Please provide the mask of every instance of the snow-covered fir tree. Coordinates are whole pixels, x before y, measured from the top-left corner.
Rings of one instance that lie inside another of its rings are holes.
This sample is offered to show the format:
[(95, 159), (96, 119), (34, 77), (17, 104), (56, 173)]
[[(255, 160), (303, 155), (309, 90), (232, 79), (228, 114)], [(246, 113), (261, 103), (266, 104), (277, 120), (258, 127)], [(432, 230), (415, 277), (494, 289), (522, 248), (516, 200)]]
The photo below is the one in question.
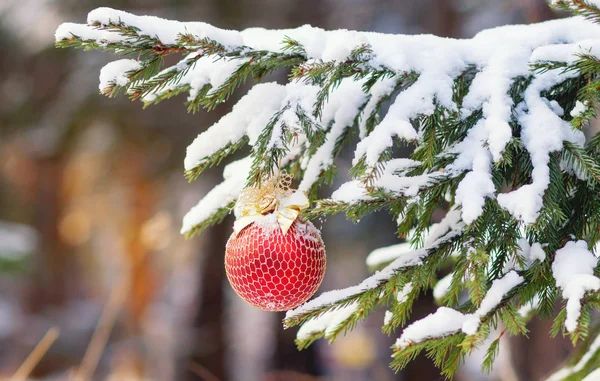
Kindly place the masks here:
[[(427, 35), (392, 35), (342, 30), (328, 31), (307, 26), (286, 30), (247, 29), (242, 31), (223, 30), (201, 22), (179, 22), (103, 8), (90, 11), (86, 24), (63, 23), (56, 32), (56, 46), (113, 51), (130, 57), (108, 63), (100, 73), (100, 92), (111, 97), (122, 92), (148, 106), (185, 92), (189, 111), (210, 110), (226, 100), (242, 84), (281, 69), (289, 73), (288, 84), (256, 83), (224, 117), (196, 138), (188, 148), (184, 163), (186, 176), (193, 181), (207, 168), (218, 165), (233, 152), (247, 150), (247, 156), (224, 167), (223, 180), (185, 216), (181, 232), (189, 237), (224, 219), (233, 209), (241, 192), (285, 171), (294, 176), (298, 190), (309, 197), (310, 205), (300, 216), (307, 220), (340, 213), (355, 221), (376, 210), (389, 210), (405, 243), (379, 249), (367, 256), (367, 265), (379, 270), (358, 285), (325, 293), (287, 313), (284, 326), (300, 326), (296, 342), (301, 349), (322, 337), (332, 340), (364, 319), (374, 308), (386, 308), (383, 332), (399, 336), (392, 350), (392, 368), (399, 369), (424, 350), (447, 377), (451, 377), (465, 357), (499, 326), (504, 327), (488, 348), (482, 370), (490, 370), (504, 334), (526, 335), (528, 319), (535, 315), (555, 319), (551, 335), (568, 335), (574, 343), (582, 342), (583, 351), (548, 380), (592, 380), (600, 357), (600, 335), (592, 312), (600, 307), (600, 269), (597, 258), (600, 238), (600, 135), (584, 135), (584, 128), (596, 115), (595, 106), (600, 94), (600, 0), (558, 0), (551, 5), (576, 16), (537, 24), (508, 26), (482, 31), (471, 39), (450, 39)], [(355, 143), (351, 180), (322, 200), (317, 198), (317, 188), (332, 181), (336, 172), (335, 159), (344, 146)], [(440, 305), (436, 312), (407, 326), (413, 302), (430, 288)], [(414, 148), (409, 158), (395, 157), (396, 144)], [(178, 64), (163, 66), (166, 55), (181, 56)], [(442, 209), (447, 213), (439, 223), (432, 224), (433, 212)], [(557, 302), (562, 303), (560, 312), (554, 317)]]

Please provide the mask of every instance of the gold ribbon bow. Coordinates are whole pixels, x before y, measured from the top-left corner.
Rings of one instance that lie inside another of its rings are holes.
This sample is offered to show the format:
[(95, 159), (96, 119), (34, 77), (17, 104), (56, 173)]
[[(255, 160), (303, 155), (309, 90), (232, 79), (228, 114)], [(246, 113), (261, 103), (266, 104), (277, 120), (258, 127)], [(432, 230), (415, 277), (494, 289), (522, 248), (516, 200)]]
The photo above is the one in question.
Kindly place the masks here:
[(236, 204), (236, 214), (237, 218), (234, 224), (234, 231), (236, 235), (244, 228), (254, 222), (266, 215), (274, 213), (284, 235), (285, 235), (301, 212), (309, 207), (309, 201), (305, 193), (297, 190), (293, 191), (289, 188), (292, 177), (286, 174), (282, 174), (276, 179), (270, 179), (263, 182), (258, 187), (251, 187), (244, 189), (240, 195)]

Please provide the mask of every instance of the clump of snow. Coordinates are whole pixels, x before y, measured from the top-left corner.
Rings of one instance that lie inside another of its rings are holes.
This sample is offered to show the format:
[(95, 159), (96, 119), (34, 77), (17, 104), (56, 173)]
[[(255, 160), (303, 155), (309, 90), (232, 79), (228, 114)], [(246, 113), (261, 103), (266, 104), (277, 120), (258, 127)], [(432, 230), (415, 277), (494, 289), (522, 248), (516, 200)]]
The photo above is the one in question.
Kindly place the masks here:
[(189, 232), (197, 225), (207, 219), (219, 209), (225, 207), (237, 198), (244, 187), (247, 175), (249, 171), (252, 158), (248, 157), (232, 163), (225, 167), (224, 172), (224, 177), (225, 181), (215, 187), (202, 198), (203, 199), (184, 216), (181, 231), (182, 234)]
[(84, 24), (68, 23), (62, 23), (57, 29), (55, 33), (55, 41), (71, 40), (75, 36), (87, 41), (94, 41), (103, 46), (105, 46), (110, 43), (115, 43), (124, 41), (127, 38), (117, 33), (96, 29)]
[(316, 334), (324, 333), (325, 337), (329, 337), (338, 327), (354, 313), (355, 313), (358, 307), (358, 303), (354, 302), (349, 305), (333, 309), (305, 322), (300, 328), (297, 333), (297, 340), (305, 340)]
[(523, 262), (517, 262), (515, 258), (512, 258), (505, 264), (504, 271), (506, 273), (513, 269), (520, 270), (526, 270), (530, 268), (536, 261), (542, 262), (546, 259), (546, 254), (541, 244), (535, 241), (531, 246), (526, 238), (520, 238), (518, 241), (519, 249), (517, 254), (519, 255)]
[(530, 314), (539, 307), (540, 303), (540, 299), (539, 295), (536, 294), (533, 299), (529, 302), (526, 303), (519, 308), (518, 312), (521, 317), (525, 318), (529, 317)]
[(187, 32), (193, 34), (197, 39), (210, 38), (224, 45), (229, 46), (240, 45), (244, 42), (240, 37), (239, 32), (235, 31), (219, 29), (209, 24), (202, 22), (183, 22), (168, 20), (153, 16), (138, 16), (126, 12), (105, 7), (101, 7), (89, 12), (87, 19), (88, 26), (98, 24), (105, 26), (112, 24), (122, 24), (134, 27), (138, 29), (140, 35), (158, 39), (164, 44), (174, 44), (177, 42), (179, 35)]
[(216, 90), (220, 88), (226, 81), (247, 59), (228, 59), (216, 60), (212, 57), (205, 56), (198, 58), (196, 53), (192, 53), (176, 64), (163, 70), (147, 80), (152, 81), (172, 72), (180, 73), (183, 72), (177, 82), (169, 82), (147, 93), (142, 97), (142, 101), (147, 102), (152, 102), (159, 96), (167, 94), (179, 87), (189, 85), (189, 92), (188, 101), (193, 101), (198, 95), (201, 89), (206, 85), (211, 85), (211, 90), (207, 93), (207, 97), (213, 95)]
[(466, 316), (460, 312), (450, 308), (444, 307), (439, 307), (437, 311), (411, 324), (404, 329), (400, 338), (396, 341), (395, 346), (401, 350), (412, 344), (418, 343), (431, 338), (437, 338), (450, 335), (461, 330), (466, 318)]
[(370, 89), (371, 96), (364, 108), (363, 115), (359, 124), (359, 137), (362, 139), (366, 137), (367, 133), (367, 122), (369, 118), (376, 110), (378, 104), (381, 100), (383, 98), (390, 95), (394, 89), (398, 81), (398, 76), (393, 76), (379, 81)]
[(530, 60), (533, 62), (542, 62), (546, 61), (553, 62), (564, 62), (568, 64), (572, 64), (579, 59), (579, 55), (583, 53), (593, 56), (600, 56), (600, 42), (596, 39), (583, 39), (576, 43), (566, 44), (557, 44), (540, 46), (532, 52)]
[(373, 251), (367, 256), (366, 260), (366, 264), (370, 267), (375, 267), (380, 265), (394, 260), (406, 253), (412, 252), (413, 250), (409, 242), (406, 242), (398, 244), (380, 248)]
[[(184, 165), (186, 170), (191, 170), (219, 150), (243, 138), (249, 131), (260, 132), (281, 106), (281, 101), (285, 94), (285, 87), (276, 83), (265, 83), (254, 86), (233, 108), (231, 112), (224, 116), (220, 120), (198, 136), (188, 147)], [(252, 138), (254, 143), (259, 135), (255, 133)]]
[(580, 101), (576, 101), (576, 103), (574, 107), (571, 111), (570, 113), (571, 117), (575, 118), (580, 116), (586, 109), (587, 108), (585, 104), (584, 103)]
[(402, 304), (408, 300), (408, 296), (411, 291), (412, 293), (412, 291), (414, 287), (412, 283), (413, 282), (408, 282), (403, 286), (402, 290), (399, 291), (396, 297), (398, 303)]
[(529, 257), (532, 261), (537, 260), (540, 262), (544, 261), (546, 257), (546, 254), (541, 244), (537, 242), (536, 242), (531, 245), (531, 246), (529, 254)]
[(346, 78), (341, 81), (339, 86), (329, 95), (328, 100), (323, 108), (320, 124), (326, 126), (331, 125), (324, 142), (310, 159), (306, 166), (304, 176), (299, 186), (299, 190), (308, 191), (318, 179), (321, 173), (333, 164), (333, 153), (337, 142), (342, 136), (353, 124), (355, 116), (358, 114), (360, 108), (366, 101), (367, 95), (362, 89), (363, 81), (357, 81), (353, 78)]
[(356, 180), (352, 180), (343, 184), (335, 191), (331, 194), (331, 199), (338, 202), (342, 202), (353, 203), (371, 198), (367, 193), (368, 193), (364, 185), (361, 181)]
[(424, 245), (427, 246), (438, 240), (449, 231), (455, 231), (462, 230), (465, 226), (465, 225), (461, 218), (461, 213), (456, 207), (452, 207), (446, 214), (442, 220), (438, 223), (432, 224), (429, 229), (429, 234), (425, 237), (424, 241)]
[[(415, 198), (421, 190), (433, 184), (436, 180), (445, 178), (448, 175), (442, 171), (437, 171), (420, 175), (407, 176), (406, 173), (420, 164), (419, 162), (409, 159), (402, 158), (390, 160), (384, 164), (380, 174), (373, 182), (372, 186), (376, 189), (394, 193), (407, 198)], [(345, 183), (332, 193), (331, 200), (340, 202), (354, 203), (370, 199), (368, 192), (363, 182), (356, 180), (352, 180)]]
[(587, 291), (598, 291), (600, 288), (600, 279), (594, 275), (594, 269), (597, 264), (597, 258), (588, 250), (586, 241), (581, 240), (579, 241), (570, 241), (562, 248), (556, 251), (555, 257), (552, 267), (552, 273), (557, 285), (562, 291), (563, 298), (567, 300), (566, 310), (567, 314), (565, 325), (568, 332), (574, 332), (577, 328), (581, 310), (581, 300)]
[(451, 273), (445, 276), (437, 282), (433, 289), (433, 295), (435, 300), (437, 301), (441, 301), (447, 294), (449, 292), (453, 277), (453, 275), (455, 274)]
[(391, 311), (387, 310), (386, 309), (384, 316), (384, 325), (388, 325), (391, 321), (393, 317), (393, 313)]
[[(472, 170), (466, 174), (464, 178), (459, 184), (456, 191), (455, 198), (456, 205), (462, 205), (462, 217), (465, 223), (469, 224), (479, 217), (482, 212), (486, 197), (492, 197), (496, 190), (492, 180), (490, 169), (491, 163), (491, 154), (483, 147), (482, 143), (485, 139), (486, 134), (484, 121), (482, 120), (475, 125), (468, 133), (466, 138), (456, 146), (454, 150), (458, 153), (458, 157), (456, 161), (449, 166), (449, 171), (459, 173), (470, 166)], [(462, 161), (468, 161), (469, 163), (463, 167)]]
[(413, 323), (405, 328), (400, 338), (397, 340), (396, 345), (400, 350), (412, 344), (421, 342), (428, 339), (444, 337), (461, 331), (466, 334), (471, 335), (475, 334), (479, 328), (481, 319), (492, 311), (503, 299), (510, 290), (522, 283), (525, 280), (513, 270), (503, 277), (495, 280), (483, 300), (479, 308), (472, 314), (465, 314), (447, 307), (441, 307), (434, 313)]
[(358, 285), (338, 290), (334, 290), (326, 292), (314, 299), (293, 310), (287, 311), (286, 315), (286, 319), (292, 318), (310, 311), (316, 310), (325, 306), (333, 304), (375, 288), (389, 280), (397, 272), (410, 267), (421, 265), (426, 257), (440, 244), (460, 234), (462, 230), (449, 232), (435, 242), (429, 247), (405, 253), (380, 271), (376, 272)]
[(582, 380), (583, 381), (595, 381), (600, 380), (600, 369), (595, 369)]
[(274, 114), (293, 103), (292, 109), (306, 107), (316, 95), (318, 89), (314, 86), (304, 87), (301, 91), (297, 91), (298, 84), (292, 83), (284, 86), (276, 83), (263, 83), (255, 86), (233, 107), (232, 111), (223, 117), (195, 139), (188, 147), (184, 165), (187, 170), (193, 169), (220, 149), (224, 148), (240, 140), (245, 136), (249, 136), (249, 144), (254, 145), (263, 129), (270, 121)]
[(524, 278), (514, 271), (511, 271), (501, 278), (494, 280), (490, 288), (487, 292), (478, 309), (465, 320), (462, 329), (463, 332), (469, 335), (475, 334), (479, 328), (481, 318), (490, 313), (503, 299), (511, 290), (523, 282)]
[(555, 113), (547, 102), (540, 96), (540, 92), (546, 90), (570, 77), (577, 75), (577, 73), (571, 72), (566, 73), (554, 71), (548, 71), (537, 76), (525, 91), (524, 96), (528, 110), (520, 112), (518, 118), (522, 127), (521, 138), (530, 155), (533, 167), (532, 174), (532, 183), (525, 185), (518, 189), (508, 193), (498, 195), (497, 199), (499, 204), (506, 209), (514, 216), (527, 224), (535, 223), (543, 202), (543, 195), (550, 181), (550, 171), (548, 165), (551, 152), (561, 150), (565, 141), (583, 145), (585, 138), (582, 131), (574, 130), (568, 122), (562, 119)]
[(131, 59), (121, 59), (109, 63), (101, 69), (99, 77), (99, 88), (101, 92), (108, 88), (116, 85), (121, 87), (126, 86), (130, 81), (128, 74), (142, 68), (141, 62)]

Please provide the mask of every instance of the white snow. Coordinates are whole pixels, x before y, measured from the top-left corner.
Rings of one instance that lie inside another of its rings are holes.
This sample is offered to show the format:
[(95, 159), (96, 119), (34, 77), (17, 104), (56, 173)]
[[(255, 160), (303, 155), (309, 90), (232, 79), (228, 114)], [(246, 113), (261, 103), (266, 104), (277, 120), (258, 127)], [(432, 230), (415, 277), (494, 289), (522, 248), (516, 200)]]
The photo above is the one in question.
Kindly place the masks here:
[(541, 244), (537, 242), (536, 242), (531, 245), (529, 256), (529, 257), (532, 261), (539, 260), (537, 261), (542, 262), (546, 259), (546, 254)]
[(367, 121), (370, 116), (375, 112), (377, 105), (383, 97), (388, 96), (393, 91), (396, 84), (398, 80), (398, 76), (393, 76), (379, 81), (372, 87), (370, 92), (371, 96), (365, 106), (364, 110), (363, 115), (359, 124), (359, 137), (362, 139), (366, 137), (367, 133), (366, 128)]
[(462, 217), (465, 223), (469, 224), (479, 217), (482, 212), (485, 198), (493, 196), (495, 191), (495, 187), (493, 183), (490, 169), (491, 163), (491, 155), (489, 151), (483, 147), (483, 143), (486, 139), (485, 121), (480, 120), (468, 133), (466, 138), (456, 146), (453, 151), (458, 153), (457, 160), (449, 166), (448, 170), (451, 172), (460, 173), (465, 170), (472, 169), (459, 184), (456, 191), (455, 198), (456, 203), (462, 206)]
[(517, 253), (523, 261), (519, 262), (514, 258), (512, 258), (505, 263), (504, 269), (504, 273), (508, 273), (509, 271), (514, 269), (519, 270), (526, 270), (530, 268), (537, 261), (542, 262), (546, 259), (546, 254), (541, 244), (535, 241), (531, 246), (526, 238), (523, 237), (518, 240), (519, 249)]
[(575, 107), (572, 109), (570, 113), (571, 117), (575, 118), (579, 116), (585, 111), (587, 107), (584, 103), (580, 101), (576, 101)]
[(433, 289), (433, 294), (434, 298), (436, 301), (440, 301), (446, 296), (449, 291), (452, 281), (454, 273), (451, 273), (445, 276), (437, 282)]
[(585, 54), (598, 57), (600, 54), (600, 42), (596, 39), (583, 39), (575, 43), (548, 45), (541, 46), (535, 49), (531, 55), (530, 61), (535, 62), (539, 61), (542, 62), (546, 61), (563, 62), (568, 64), (572, 64), (579, 59), (578, 54)]
[(519, 308), (518, 312), (521, 317), (525, 318), (529, 317), (530, 314), (539, 307), (540, 303), (540, 299), (539, 295), (536, 294), (533, 299), (529, 302), (526, 303)]
[(321, 124), (327, 126), (332, 123), (331, 127), (326, 136), (326, 140), (318, 149), (310, 159), (306, 166), (304, 176), (299, 186), (299, 190), (309, 191), (312, 186), (318, 179), (321, 173), (333, 164), (333, 152), (337, 141), (349, 127), (351, 127), (360, 107), (366, 102), (366, 95), (362, 89), (363, 81), (357, 81), (353, 78), (345, 78), (335, 90), (330, 94), (327, 102), (322, 111)]
[(434, 313), (413, 323), (405, 328), (401, 336), (395, 343), (398, 348), (402, 349), (414, 343), (418, 343), (431, 338), (438, 338), (453, 334), (461, 331), (469, 335), (475, 334), (479, 328), (481, 318), (485, 316), (493, 310), (502, 300), (509, 291), (524, 281), (522, 277), (515, 272), (511, 271), (503, 277), (495, 280), (483, 300), (479, 308), (472, 314), (465, 314), (447, 307), (441, 307)]
[(207, 219), (219, 209), (225, 207), (237, 198), (245, 185), (247, 174), (250, 168), (251, 158), (248, 157), (232, 163), (225, 167), (224, 172), (224, 181), (215, 187), (202, 198), (198, 204), (194, 207), (184, 216), (181, 231), (182, 234), (192, 230), (194, 226), (199, 224)]
[(406, 242), (398, 244), (380, 248), (373, 251), (367, 256), (366, 260), (366, 264), (370, 267), (375, 267), (385, 263), (387, 263), (396, 259), (404, 254), (412, 252), (413, 250), (409, 242)]
[(333, 309), (305, 322), (300, 328), (297, 333), (297, 340), (305, 340), (316, 334), (324, 333), (325, 337), (329, 337), (339, 326), (342, 323), (354, 313), (358, 307), (358, 303), (355, 302), (343, 307)]
[(437, 311), (411, 324), (404, 329), (400, 338), (396, 341), (395, 346), (401, 349), (405, 348), (412, 344), (418, 343), (431, 338), (437, 338), (447, 336), (459, 331), (465, 322), (466, 316), (458, 311), (445, 307), (440, 307)]
[(586, 141), (582, 131), (573, 129), (569, 123), (558, 116), (544, 99), (540, 97), (540, 92), (548, 89), (569, 77), (577, 74), (573, 72), (565, 73), (554, 71), (549, 71), (537, 76), (525, 91), (524, 96), (529, 111), (521, 111), (518, 119), (522, 126), (521, 138), (530, 155), (533, 166), (532, 177), (532, 183), (511, 192), (498, 195), (497, 199), (499, 204), (506, 209), (514, 216), (527, 224), (532, 224), (536, 220), (543, 201), (543, 195), (550, 181), (548, 164), (550, 153), (562, 149), (564, 141), (569, 141), (581, 145)]
[(393, 313), (391, 311), (387, 310), (386, 309), (384, 316), (384, 325), (388, 325), (391, 321), (393, 317)]
[(585, 377), (582, 381), (596, 381), (600, 380), (600, 369), (595, 369)]
[(432, 244), (439, 239), (449, 231), (456, 231), (461, 230), (466, 226), (461, 219), (461, 215), (459, 210), (454, 207), (452, 207), (446, 214), (442, 220), (438, 223), (435, 223), (430, 226), (428, 235), (424, 238), (424, 245), (428, 246)]
[(344, 289), (328, 291), (322, 294), (316, 298), (292, 310), (286, 312), (286, 319), (290, 318), (327, 306), (377, 287), (387, 281), (397, 272), (409, 267), (417, 266), (422, 264), (424, 259), (428, 256), (428, 252), (447, 240), (452, 238), (461, 233), (462, 230), (449, 232), (430, 246), (426, 248), (412, 251), (404, 254), (380, 271), (379, 270), (359, 284)]
[(396, 297), (398, 303), (402, 304), (408, 300), (408, 296), (411, 291), (412, 293), (412, 291), (414, 287), (412, 283), (413, 282), (408, 282), (403, 286), (402, 290), (399, 291)]
[(106, 45), (110, 43), (121, 42), (126, 38), (119, 34), (109, 31), (105, 31), (92, 28), (85, 24), (67, 23), (62, 23), (57, 29), (55, 33), (55, 41), (68, 40), (76, 36), (84, 40), (91, 41), (95, 41), (101, 45)]
[(232, 111), (223, 117), (195, 139), (188, 147), (184, 165), (186, 170), (193, 169), (217, 151), (240, 140), (245, 136), (249, 136), (249, 144), (254, 145), (263, 129), (273, 116), (277, 112), (289, 103), (299, 107), (306, 107), (316, 93), (317, 87), (304, 87), (301, 92), (295, 91), (299, 84), (291, 83), (285, 86), (273, 82), (256, 85), (233, 107)]
[(357, 180), (352, 180), (343, 184), (335, 191), (331, 194), (331, 199), (338, 202), (355, 203), (362, 200), (367, 200), (371, 197), (366, 193), (368, 193), (364, 185), (361, 181)]
[(501, 278), (494, 280), (490, 288), (487, 292), (478, 309), (466, 319), (462, 328), (463, 332), (469, 335), (475, 334), (479, 328), (481, 318), (485, 316), (493, 310), (500, 303), (507, 293), (524, 281), (524, 278), (514, 271), (511, 271)]
[(595, 267), (597, 263), (597, 258), (588, 250), (586, 241), (580, 240), (567, 242), (564, 247), (556, 251), (555, 257), (552, 267), (552, 273), (557, 285), (562, 291), (563, 298), (567, 300), (566, 310), (567, 312), (567, 318), (565, 322), (565, 326), (568, 332), (574, 332), (577, 328), (581, 310), (581, 300), (587, 291), (598, 291), (600, 288), (600, 279), (593, 275)]
[(135, 27), (139, 30), (140, 35), (156, 38), (164, 44), (176, 44), (179, 34), (188, 33), (193, 34), (196, 38), (201, 39), (208, 37), (213, 39), (227, 46), (238, 45), (242, 44), (243, 40), (236, 31), (226, 30), (220, 29), (203, 22), (181, 22), (163, 19), (158, 17), (150, 16), (138, 16), (126, 12), (105, 7), (101, 7), (91, 11), (88, 15), (87, 20), (88, 25), (100, 24), (105, 26), (109, 24), (122, 24)]
[(101, 92), (108, 88), (116, 85), (122, 87), (127, 85), (130, 81), (128, 77), (128, 73), (138, 70), (143, 67), (139, 61), (131, 59), (121, 59), (109, 63), (101, 69), (99, 77), (99, 89)]
[[(404, 158), (390, 160), (384, 164), (380, 174), (373, 182), (372, 186), (376, 189), (394, 193), (400, 196), (409, 198), (413, 198), (417, 196), (419, 191), (429, 186), (438, 179), (446, 177), (446, 174), (442, 171), (436, 171), (420, 175), (408, 176), (404, 174), (420, 164), (419, 162)], [(343, 184), (337, 190), (333, 192), (331, 197), (332, 201), (354, 203), (363, 200), (369, 200), (371, 197), (363, 182), (356, 180), (352, 180)]]
[(186, 71), (177, 82), (170, 82), (146, 94), (142, 97), (142, 101), (147, 102), (152, 102), (159, 96), (174, 90), (179, 86), (190, 85), (188, 101), (194, 100), (202, 88), (206, 85), (210, 85), (212, 89), (208, 92), (207, 97), (213, 95), (215, 90), (219, 89), (234, 72), (241, 65), (247, 61), (247, 59), (226, 59), (216, 60), (212, 57), (206, 57), (197, 58), (195, 52), (187, 56), (177, 64), (167, 68), (158, 73), (148, 81), (151, 81), (170, 72), (181, 72)]
[[(440, 222), (432, 224), (424, 237), (423, 242), (425, 247), (431, 246), (443, 236), (450, 231), (458, 231), (464, 228), (464, 223), (462, 223), (459, 210), (452, 208)], [(403, 242), (385, 247), (379, 248), (371, 252), (366, 259), (366, 264), (370, 267), (376, 267), (396, 259), (406, 254), (412, 255), (411, 253), (414, 249), (410, 242)], [(410, 241), (415, 231), (411, 230), (405, 238)]]
[[(494, 198), (515, 217), (528, 225), (536, 221), (549, 180), (548, 160), (551, 152), (561, 149), (564, 141), (583, 144), (583, 133), (572, 129), (561, 117), (563, 112), (556, 104), (541, 97), (540, 93), (578, 73), (558, 70), (536, 73), (520, 104), (514, 106), (508, 92), (517, 77), (531, 75), (530, 64), (552, 60), (574, 62), (574, 54), (584, 52), (594, 55), (600, 52), (600, 26), (580, 17), (561, 19), (536, 24), (505, 26), (482, 31), (471, 39), (451, 39), (425, 35), (396, 35), (342, 30), (328, 31), (308, 26), (282, 30), (247, 29), (242, 31), (223, 30), (201, 22), (178, 22), (150, 16), (138, 16), (108, 8), (98, 8), (88, 15), (88, 25), (63, 24), (56, 31), (56, 40), (69, 39), (74, 34), (104, 44), (127, 39), (117, 32), (101, 30), (94, 26), (121, 23), (138, 28), (141, 35), (159, 40), (164, 44), (176, 44), (179, 33), (188, 33), (199, 39), (208, 37), (231, 49), (242, 46), (284, 54), (281, 43), (286, 36), (301, 43), (306, 52), (307, 64), (345, 61), (355, 47), (368, 44), (373, 52), (367, 55), (365, 65), (388, 70), (395, 74), (377, 83), (368, 94), (361, 90), (361, 82), (348, 77), (332, 91), (323, 108), (322, 118), (314, 121), (327, 131), (327, 140), (311, 158), (303, 158), (305, 173), (300, 189), (307, 190), (314, 184), (320, 173), (332, 164), (335, 141), (357, 120), (360, 139), (354, 155), (354, 164), (364, 158), (368, 166), (376, 166), (383, 151), (393, 145), (394, 138), (417, 142), (421, 137), (420, 127), (413, 124), (415, 117), (431, 114), (438, 105), (465, 118), (476, 110), (482, 109), (483, 117), (462, 141), (445, 151), (457, 154), (457, 159), (440, 174), (427, 173), (419, 176), (407, 176), (385, 173), (376, 185), (412, 197), (436, 176), (457, 176), (468, 172), (458, 187), (455, 200), (461, 207), (463, 219), (468, 225), (480, 216), (486, 198)], [(213, 130), (198, 138), (188, 150), (185, 166), (190, 169), (219, 149), (248, 134), (252, 143), (271, 116), (293, 98), (292, 106), (301, 103), (307, 115), (311, 115), (317, 89), (304, 81), (284, 86), (272, 84), (257, 85)], [(509, 125), (513, 105), (522, 127), (521, 138), (533, 162), (532, 182), (508, 193), (499, 194), (491, 179), (491, 166), (500, 159), (513, 134)], [(213, 57), (203, 57), (181, 78), (181, 83), (190, 84), (190, 99), (206, 84), (218, 88), (243, 60), (220, 60), (215, 62)], [(365, 123), (381, 98), (390, 93), (399, 79), (408, 73), (418, 74), (418, 79), (395, 98), (387, 113), (367, 136)], [(452, 100), (453, 80), (469, 67), (478, 68), (461, 109)], [(368, 198), (358, 183), (350, 183), (334, 193), (336, 199), (347, 203)], [(114, 81), (124, 83), (123, 75), (110, 75)], [(276, 127), (272, 144), (281, 144)], [(150, 101), (158, 94), (148, 94), (146, 100)], [(158, 92), (172, 89), (168, 85)], [(580, 104), (572, 113), (580, 112)]]

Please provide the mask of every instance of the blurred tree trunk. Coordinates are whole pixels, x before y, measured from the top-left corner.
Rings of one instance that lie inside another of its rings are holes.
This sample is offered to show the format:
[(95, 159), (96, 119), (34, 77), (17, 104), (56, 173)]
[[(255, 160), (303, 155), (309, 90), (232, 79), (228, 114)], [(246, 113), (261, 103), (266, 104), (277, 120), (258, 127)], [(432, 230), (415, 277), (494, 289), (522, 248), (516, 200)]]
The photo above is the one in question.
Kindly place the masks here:
[(548, 2), (545, 0), (528, 0), (522, 3), (525, 8), (526, 15), (526, 19), (528, 23), (535, 23), (543, 21), (552, 19), (556, 17), (556, 13), (548, 6)]
[[(298, 329), (288, 329), (284, 330), (281, 323), (285, 315), (281, 312), (276, 320), (276, 348), (273, 355), (273, 370), (295, 371), (304, 374), (321, 375), (317, 366), (315, 345), (301, 351), (297, 349), (294, 340)], [(271, 381), (285, 381), (275, 376)]]
[[(531, 381), (542, 380), (561, 365), (572, 351), (572, 346), (567, 338), (559, 336), (551, 338), (549, 334), (553, 323), (552, 319), (541, 320), (533, 318), (529, 323), (527, 327), (529, 330), (528, 337), (522, 336), (510, 336), (511, 359), (516, 372), (520, 381)], [(540, 361), (539, 353), (543, 353), (543, 361)]]
[[(158, 272), (153, 270), (149, 253), (149, 249), (144, 242), (142, 233), (144, 225), (152, 216), (155, 211), (157, 197), (156, 186), (144, 168), (148, 154), (138, 147), (130, 147), (124, 160), (123, 173), (125, 183), (130, 183), (131, 193), (130, 210), (125, 232), (127, 269), (130, 283), (129, 296), (126, 300), (126, 307), (129, 319), (127, 323), (128, 333), (131, 337), (138, 338), (142, 336), (142, 322), (147, 308), (154, 299), (155, 290), (160, 287), (161, 280)], [(144, 374), (143, 364), (145, 356), (141, 346), (137, 346), (128, 354), (127, 360), (131, 362), (126, 365), (130, 371), (134, 371), (139, 376)]]
[(461, 17), (456, 9), (458, 6), (455, 1), (449, 0), (435, 0), (435, 12), (432, 18), (432, 33), (442, 37), (460, 37), (461, 31)]
[[(225, 246), (231, 230), (231, 223), (227, 219), (225, 222), (208, 229), (203, 233), (205, 241), (200, 254), (202, 258), (201, 263), (200, 288), (201, 292), (195, 318), (193, 324), (194, 329), (197, 333), (193, 345), (190, 358), (183, 367), (187, 380), (199, 380), (204, 381), (225, 380), (226, 373), (224, 364), (226, 346), (224, 334), (224, 307), (225, 309), (223, 286), (225, 279), (225, 273), (223, 261)], [(195, 371), (190, 370), (190, 360)]]
[(32, 286), (27, 306), (30, 312), (39, 313), (49, 306), (62, 306), (68, 299), (69, 291), (75, 290), (78, 277), (69, 249), (59, 234), (59, 226), (63, 211), (64, 201), (62, 196), (63, 182), (65, 167), (65, 158), (61, 154), (36, 159), (37, 180), (35, 186), (36, 192), (33, 221), (34, 227), (39, 233), (39, 250), (34, 257), (32, 272)]

